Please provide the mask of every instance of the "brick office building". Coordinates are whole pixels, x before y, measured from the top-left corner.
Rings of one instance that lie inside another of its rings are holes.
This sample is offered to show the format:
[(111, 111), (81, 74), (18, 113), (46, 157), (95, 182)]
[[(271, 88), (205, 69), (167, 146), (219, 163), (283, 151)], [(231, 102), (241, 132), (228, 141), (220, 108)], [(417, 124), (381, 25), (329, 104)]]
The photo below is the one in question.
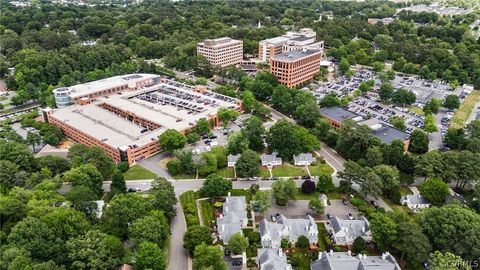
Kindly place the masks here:
[(221, 37), (223, 38), (212, 39), (208, 39), (203, 42), (197, 44), (197, 54), (205, 57), (211, 64), (215, 66), (226, 67), (232, 65), (236, 65), (241, 63), (243, 59), (243, 41), (239, 40), (235, 40), (228, 37)]
[(283, 84), (290, 88), (298, 86), (305, 82), (313, 79), (320, 69), (320, 64), (322, 57), (322, 50), (316, 49), (309, 49), (305, 48), (301, 50), (295, 50), (270, 57), (270, 73), (274, 75), (278, 79), (279, 83)]
[(126, 161), (130, 164), (154, 154), (161, 149), (158, 138), (166, 129), (175, 129), (184, 134), (193, 128), (199, 119), (204, 118), (218, 125), (217, 113), (219, 108), (224, 107), (232, 109), (241, 110), (243, 106), (239, 100), (219, 94), (207, 91), (204, 87), (194, 87), (166, 79), (161, 79), (156, 75), (151, 75), (158, 77), (155, 84), (131, 91), (121, 91), (117, 94), (90, 99), (88, 103), (80, 103), (56, 109), (44, 109), (44, 116), (45, 120), (60, 127), (66, 136), (77, 142), (90, 146), (100, 146), (117, 162)]

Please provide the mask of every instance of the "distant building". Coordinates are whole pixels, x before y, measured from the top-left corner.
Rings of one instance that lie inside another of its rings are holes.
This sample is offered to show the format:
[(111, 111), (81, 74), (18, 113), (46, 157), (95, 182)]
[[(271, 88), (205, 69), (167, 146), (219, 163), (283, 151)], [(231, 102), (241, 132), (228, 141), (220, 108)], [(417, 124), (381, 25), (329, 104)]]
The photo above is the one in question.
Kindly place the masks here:
[(248, 226), (248, 220), (246, 208), (246, 201), (244, 196), (231, 196), (229, 192), (223, 207), (223, 212), (221, 216), (217, 219), (217, 230), (220, 238), (224, 244), (228, 244), (228, 242), (231, 236), (236, 233), (242, 233), (242, 228)]
[(367, 22), (372, 25), (377, 25), (375, 24), (382, 23), (384, 25), (388, 25), (392, 23), (396, 19), (389, 17), (385, 18), (380, 18), (382, 19), (376, 18), (368, 18)]
[(197, 54), (203, 56), (214, 66), (226, 67), (232, 65), (236, 65), (241, 63), (243, 59), (243, 41), (239, 40), (235, 40), (228, 37), (221, 37), (223, 38), (211, 39), (207, 39), (203, 42), (197, 44)]
[(407, 151), (409, 146), (410, 138), (409, 134), (401, 130), (395, 128), (384, 122), (380, 120), (375, 118), (364, 120), (363, 117), (358, 115), (343, 108), (339, 107), (331, 107), (329, 108), (321, 108), (321, 114), (324, 119), (330, 124), (332, 128), (337, 129), (342, 127), (345, 121), (349, 119), (355, 122), (359, 125), (364, 125), (368, 126), (371, 131), (373, 136), (379, 138), (382, 142), (386, 144), (390, 144), (393, 140), (397, 139), (401, 140), (404, 144), (404, 150)]
[(422, 195), (418, 194), (409, 194), (411, 195), (406, 195), (401, 198), (400, 203), (406, 205), (410, 210), (415, 211), (422, 209), (431, 207), (430, 206), (430, 202), (425, 199)]
[(237, 162), (241, 155), (240, 154), (232, 155), (234, 154), (229, 154), (227, 157), (227, 167), (235, 167), (236, 162)]
[(364, 240), (368, 241), (372, 241), (372, 235), (370, 229), (370, 224), (366, 218), (362, 216), (358, 219), (351, 220), (347, 219), (340, 219), (335, 215), (331, 220), (328, 230), (333, 233), (333, 237), (336, 244), (343, 245), (348, 245), (353, 244), (354, 239), (361, 236)]
[(294, 155), (293, 160), (294, 158), (294, 164), (297, 166), (308, 166), (316, 162), (316, 160), (311, 153), (302, 153), (298, 155)]
[(66, 159), (67, 159), (68, 153), (68, 149), (64, 148), (58, 148), (47, 144), (34, 156), (37, 157), (54, 156), (60, 157)]
[(277, 156), (276, 152), (271, 154), (264, 154), (261, 156), (261, 160), (262, 166), (281, 166), (282, 164), (282, 158)]
[(287, 32), (286, 34), (279, 37), (272, 38), (260, 41), (259, 43), (258, 58), (262, 61), (268, 63), (271, 57), (275, 56), (276, 54), (280, 54), (284, 52), (293, 50), (293, 46), (302, 46), (314, 44), (316, 36), (316, 32), (309, 28), (303, 28), (298, 32)]
[(295, 243), (301, 235), (306, 236), (311, 244), (318, 242), (318, 228), (313, 218), (309, 215), (302, 219), (289, 219), (280, 214), (278, 218), (275, 222), (270, 222), (265, 219), (261, 220), (259, 224), (259, 228), (262, 246), (265, 248), (279, 248), (281, 245), (281, 239), (287, 239), (291, 243)]
[(317, 260), (311, 264), (311, 270), (351, 270), (355, 269), (370, 270), (401, 270), (401, 269), (396, 260), (389, 252), (384, 253), (380, 256), (369, 256), (361, 254), (356, 256), (352, 256), (351, 252), (333, 252), (332, 250), (329, 252), (324, 252), (320, 253)]
[(399, 8), (398, 12), (404, 11), (402, 10), (413, 12), (421, 12), (436, 13), (440, 15), (440, 16), (444, 16), (465, 15), (470, 13), (474, 10), (473, 9), (469, 9), (458, 7), (453, 7), (449, 6), (447, 7), (441, 6), (437, 3), (432, 3), (434, 4), (426, 5), (424, 4), (414, 5), (400, 9)]
[(288, 264), (286, 256), (280, 248), (262, 248), (257, 250), (257, 262), (260, 270), (293, 270), (292, 265)]

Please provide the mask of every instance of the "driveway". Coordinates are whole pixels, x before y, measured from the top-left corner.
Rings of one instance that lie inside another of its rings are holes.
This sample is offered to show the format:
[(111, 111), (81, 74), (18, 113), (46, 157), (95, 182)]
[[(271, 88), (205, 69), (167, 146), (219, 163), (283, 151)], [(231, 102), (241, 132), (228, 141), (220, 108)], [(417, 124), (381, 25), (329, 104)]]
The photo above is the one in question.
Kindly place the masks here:
[(279, 206), (276, 204), (274, 199), (272, 197), (271, 202), (271, 206), (267, 212), (263, 216), (269, 220), (270, 222), (271, 220), (271, 215), (274, 215), (278, 213), (282, 214), (288, 218), (301, 218), (305, 217), (305, 214), (310, 211), (308, 207), (309, 201), (307, 200), (298, 200), (296, 201), (290, 200), (287, 206)]
[(347, 219), (348, 217), (347, 218), (348, 213), (350, 213), (356, 218), (358, 218), (358, 211), (356, 207), (354, 206), (349, 202), (347, 202), (347, 206), (343, 204), (342, 200), (330, 200), (330, 205), (325, 206), (325, 214), (329, 214), (333, 216), (337, 216), (341, 219)]
[(169, 174), (167, 170), (159, 166), (159, 162), (164, 159), (170, 156), (170, 154), (165, 152), (160, 153), (139, 161), (137, 163), (148, 170), (152, 171), (153, 172), (159, 176), (167, 179), (171, 179), (171, 175)]

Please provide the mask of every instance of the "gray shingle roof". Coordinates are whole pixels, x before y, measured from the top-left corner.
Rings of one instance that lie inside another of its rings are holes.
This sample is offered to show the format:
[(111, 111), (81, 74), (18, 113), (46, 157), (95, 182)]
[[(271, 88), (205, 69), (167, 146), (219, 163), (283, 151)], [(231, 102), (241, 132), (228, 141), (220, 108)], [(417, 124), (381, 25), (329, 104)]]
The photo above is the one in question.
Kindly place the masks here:
[(310, 162), (315, 162), (316, 160), (311, 153), (302, 153), (298, 155), (294, 155), (294, 162), (303, 162), (307, 161)]
[[(344, 220), (340, 219), (336, 216), (334, 216), (331, 221), (331, 225), (335, 233), (339, 233), (338, 232), (343, 230), (347, 236), (355, 238), (359, 236), (365, 236), (368, 231), (370, 230), (370, 225), (368, 221), (365, 217), (361, 216), (359, 219), (353, 220)], [(339, 240), (343, 242), (341, 238)]]
[(242, 220), (247, 220), (246, 202), (244, 196), (228, 196), (223, 206), (223, 216), (217, 220), (217, 226), (219, 229), (223, 228), (222, 239), (224, 243), (227, 243), (231, 236), (234, 234), (243, 231), (241, 230)]
[(395, 258), (390, 254), (388, 252), (379, 256), (367, 256), (363, 255), (353, 256), (346, 252), (324, 252), (319, 254), (319, 259), (311, 264), (311, 270), (401, 270)]
[(412, 204), (429, 204), (431, 203), (422, 196), (417, 194), (410, 194), (402, 197), (402, 201), (407, 201)]
[(284, 270), (291, 269), (291, 267), (287, 262), (286, 255), (278, 248), (261, 248), (263, 249), (258, 249), (258, 253), (257, 254), (259, 266), (260, 266), (262, 270)]
[(311, 216), (307, 216), (302, 219), (287, 219), (284, 215), (280, 215), (276, 222), (268, 222), (265, 218), (260, 223), (260, 235), (263, 236), (269, 233), (272, 241), (281, 241), (282, 237), (281, 233), (284, 229), (288, 229), (289, 239), (295, 239), (302, 235), (306, 236), (312, 242), (317, 242), (318, 239), (313, 239), (313, 237), (309, 237), (309, 230), (312, 229), (317, 232), (319, 231), (315, 222)]
[(230, 154), (227, 156), (228, 162), (229, 163), (236, 163), (238, 159), (239, 159), (241, 155), (240, 154), (234, 155)]
[(276, 161), (282, 162), (282, 161), (281, 157), (277, 157), (277, 155), (275, 154), (264, 154), (261, 156), (261, 160), (263, 164), (265, 162), (267, 163), (277, 162)]

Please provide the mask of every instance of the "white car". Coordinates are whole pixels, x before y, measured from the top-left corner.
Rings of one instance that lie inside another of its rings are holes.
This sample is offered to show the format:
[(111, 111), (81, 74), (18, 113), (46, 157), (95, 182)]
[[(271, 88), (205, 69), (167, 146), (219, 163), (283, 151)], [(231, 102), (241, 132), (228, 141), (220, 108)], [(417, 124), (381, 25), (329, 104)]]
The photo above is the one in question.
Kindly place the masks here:
[(211, 141), (210, 144), (211, 147), (218, 146), (219, 145), (218, 141)]
[(208, 146), (205, 146), (206, 151), (209, 152), (211, 151), (211, 147), (207, 145)]

